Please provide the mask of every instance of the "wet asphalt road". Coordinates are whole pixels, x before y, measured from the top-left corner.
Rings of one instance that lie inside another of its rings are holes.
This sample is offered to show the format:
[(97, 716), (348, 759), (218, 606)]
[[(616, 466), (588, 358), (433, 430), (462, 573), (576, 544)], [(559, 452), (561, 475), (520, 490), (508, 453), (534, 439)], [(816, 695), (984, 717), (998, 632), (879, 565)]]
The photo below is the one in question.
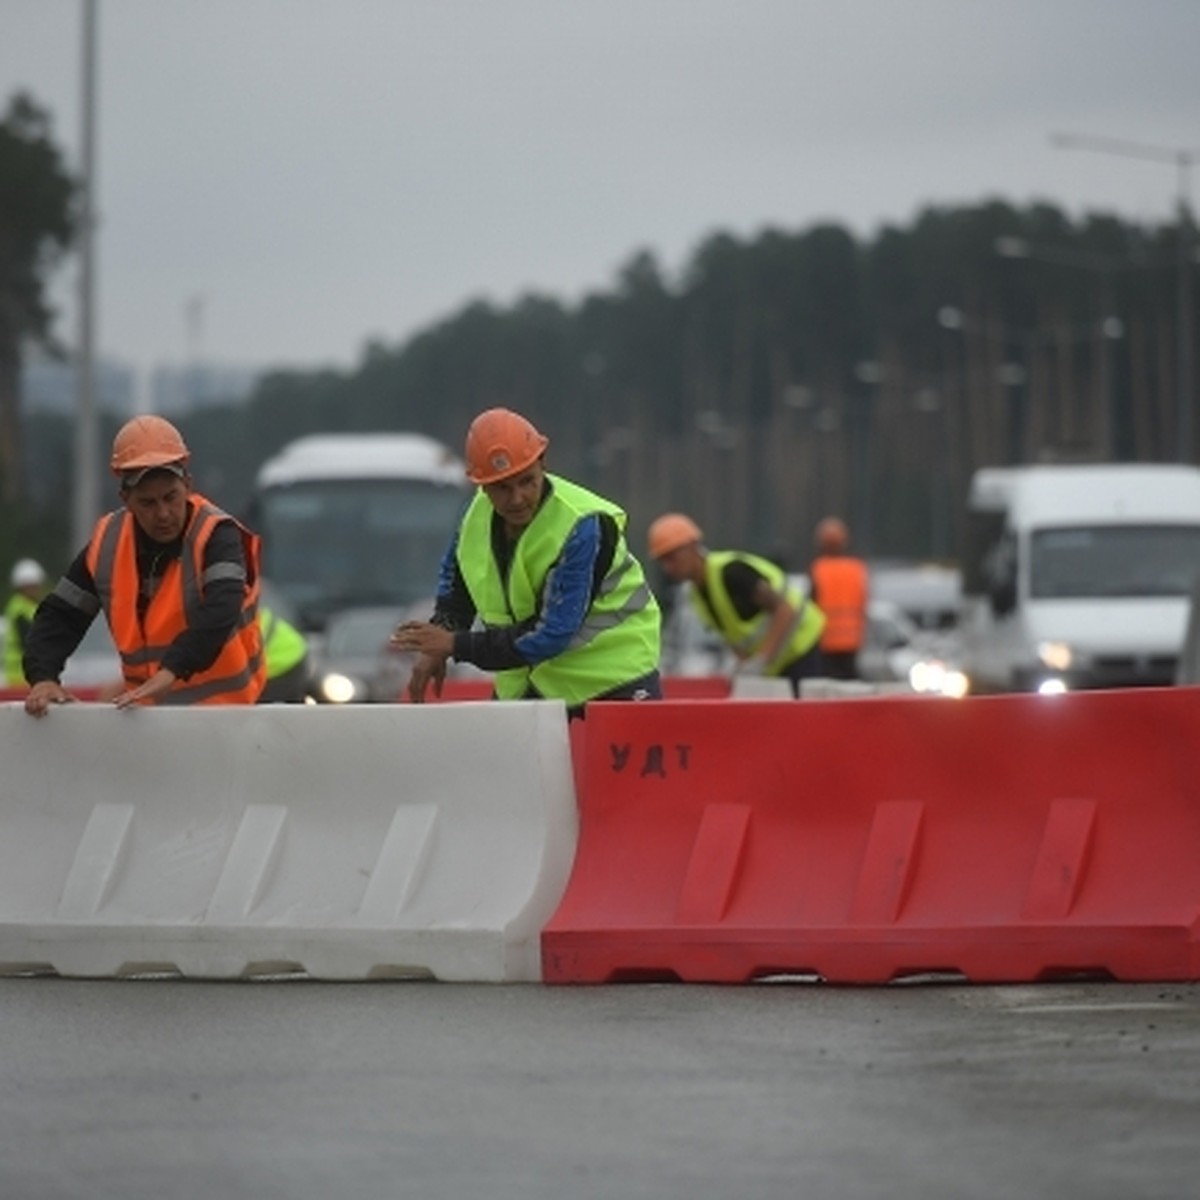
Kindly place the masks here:
[(556, 989), (525, 985), (112, 982), (0, 979), (0, 1197), (251, 1198), (485, 1197), (489, 1200), (820, 1197), (957, 1200), (980, 1197), (1178, 1200), (1200, 1193), (1200, 985), (1047, 984), (1034, 987), (914, 986), (862, 989), (786, 984), (724, 988), (672, 985)]

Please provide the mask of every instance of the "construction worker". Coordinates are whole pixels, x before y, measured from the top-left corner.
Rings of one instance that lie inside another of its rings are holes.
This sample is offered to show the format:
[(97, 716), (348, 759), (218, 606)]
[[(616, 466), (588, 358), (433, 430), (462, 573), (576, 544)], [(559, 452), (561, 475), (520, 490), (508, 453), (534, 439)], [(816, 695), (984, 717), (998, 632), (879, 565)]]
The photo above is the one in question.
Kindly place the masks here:
[(826, 624), (821, 643), (825, 674), (834, 679), (858, 679), (858, 655), (866, 636), (869, 575), (865, 562), (849, 553), (849, 530), (841, 519), (831, 516), (822, 519), (816, 526), (814, 540), (817, 553), (810, 565), (811, 596), (825, 614)]
[(310, 675), (307, 640), (302, 632), (265, 604), (259, 603), (259, 615), (263, 652), (266, 664), (266, 683), (257, 703), (304, 703), (307, 697)]
[(26, 637), (42, 595), (46, 577), (42, 566), (34, 559), (24, 558), (14, 564), (10, 577), (11, 596), (5, 607), (4, 665), (5, 685), (11, 688), (26, 686), (26, 679), (22, 665)]
[(95, 617), (103, 610), (121, 659), (124, 685), (112, 701), (120, 710), (133, 705), (253, 703), (262, 691), (265, 675), (257, 613), (260, 568), (258, 538), (192, 488), (189, 451), (175, 426), (159, 416), (140, 416), (124, 424), (114, 439), (109, 465), (117, 477), (122, 506), (98, 520), (90, 540), (39, 607), (27, 639), (23, 668), (31, 686), (24, 708), (35, 717), (45, 715), (49, 705), (71, 700), (59, 682), (60, 672)]
[(826, 620), (820, 609), (789, 581), (782, 568), (762, 557), (739, 551), (710, 551), (704, 546), (702, 530), (688, 515), (670, 512), (654, 520), (648, 531), (649, 552), (672, 581), (691, 583), (691, 600), (704, 624), (719, 633), (740, 660), (739, 672), (787, 678), (798, 697), (801, 679), (821, 675), (820, 637)]
[(564, 699), (572, 716), (582, 715), (583, 705), (592, 699), (659, 699), (660, 614), (641, 567), (625, 542), (626, 515), (617, 505), (544, 469), (548, 440), (523, 416), (504, 408), (492, 408), (474, 418), (466, 438), (467, 477), (479, 487), (444, 555), (431, 621), (401, 623), (390, 639), (395, 648), (419, 654), (408, 688), (411, 701), (422, 702), (430, 682), (439, 696), (449, 658), (495, 672), (494, 693), (498, 699), (549, 698)]

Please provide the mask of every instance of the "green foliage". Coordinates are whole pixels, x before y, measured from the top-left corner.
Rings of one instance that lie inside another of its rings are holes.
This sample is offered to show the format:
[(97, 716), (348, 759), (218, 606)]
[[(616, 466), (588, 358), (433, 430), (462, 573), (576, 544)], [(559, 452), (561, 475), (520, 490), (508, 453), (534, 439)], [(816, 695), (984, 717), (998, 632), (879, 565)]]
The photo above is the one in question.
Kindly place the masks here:
[(20, 338), (45, 336), (51, 315), (43, 297), (46, 275), (74, 237), (76, 185), (63, 166), (62, 154), (52, 140), (50, 117), (27, 94), (19, 93), (12, 98), (0, 124), (0, 356)]
[[(1147, 229), (1096, 213), (1075, 222), (1052, 205), (988, 201), (972, 208), (928, 207), (908, 227), (886, 226), (865, 242), (834, 223), (793, 232), (775, 228), (745, 240), (722, 232), (704, 239), (673, 278), (649, 251), (637, 251), (619, 268), (611, 285), (569, 306), (551, 297), (528, 294), (507, 308), (475, 300), (399, 345), (371, 341), (351, 371), (279, 372), (264, 379), (245, 406), (199, 411), (180, 422), (192, 450), (199, 487), (235, 511), (244, 511), (260, 463), (297, 435), (323, 430), (418, 430), (458, 447), (474, 413), (498, 403), (521, 410), (550, 434), (550, 466), (612, 496), (628, 508), (635, 546), (648, 520), (667, 507), (692, 511), (713, 541), (780, 553), (802, 566), (816, 519), (831, 511), (849, 517), (862, 549), (896, 555), (953, 554), (961, 535), (957, 513), (972, 469), (1022, 457), (1174, 458), (1175, 228)], [(1124, 336), (1102, 338), (1100, 320), (1117, 316)], [(1021, 259), (997, 253), (1005, 238), (1031, 250)]]
[(17, 382), (21, 348), (26, 342), (49, 341), (52, 313), (44, 297), (48, 274), (72, 239), (76, 222), (75, 205), (76, 185), (65, 170), (59, 150), (52, 140), (49, 116), (25, 93), (14, 95), (0, 123), (0, 500), (9, 509), (24, 503), (24, 458)]

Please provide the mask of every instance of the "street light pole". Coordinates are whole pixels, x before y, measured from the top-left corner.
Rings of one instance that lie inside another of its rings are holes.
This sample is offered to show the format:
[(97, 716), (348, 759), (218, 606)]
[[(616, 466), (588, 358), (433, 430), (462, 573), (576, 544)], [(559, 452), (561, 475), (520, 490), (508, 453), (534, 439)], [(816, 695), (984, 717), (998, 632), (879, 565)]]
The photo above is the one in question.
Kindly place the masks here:
[(1168, 148), (1115, 138), (1062, 133), (1050, 136), (1052, 144), (1063, 149), (1081, 149), (1174, 165), (1178, 173), (1178, 266), (1176, 303), (1177, 323), (1177, 412), (1178, 460), (1189, 464), (1193, 459), (1193, 410), (1192, 296), (1190, 287), (1191, 245), (1191, 224), (1189, 196), (1191, 167), (1200, 161), (1200, 148)]
[(80, 265), (78, 291), (78, 342), (76, 358), (77, 406), (74, 443), (74, 482), (71, 553), (87, 541), (97, 514), (99, 488), (97, 471), (98, 437), (95, 397), (94, 348), (94, 229), (95, 225), (94, 174), (96, 44), (96, 0), (82, 0)]

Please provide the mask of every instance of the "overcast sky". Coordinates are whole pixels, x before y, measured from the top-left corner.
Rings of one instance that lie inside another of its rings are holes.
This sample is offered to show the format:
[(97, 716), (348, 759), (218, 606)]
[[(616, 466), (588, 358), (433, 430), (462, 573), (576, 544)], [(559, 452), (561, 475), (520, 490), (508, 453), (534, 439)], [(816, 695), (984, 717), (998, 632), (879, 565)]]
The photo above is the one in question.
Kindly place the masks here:
[[(869, 237), (884, 223), (907, 224), (923, 205), (1049, 199), (1076, 215), (1095, 209), (1153, 223), (1173, 219), (1180, 183), (1173, 166), (1051, 146), (1051, 132), (1066, 131), (1200, 150), (1200, 1), (1173, 0), (98, 0), (98, 347), (138, 368), (198, 357), (216, 363), (352, 366), (369, 337), (395, 343), (480, 296), (504, 305), (531, 289), (570, 301), (612, 284), (617, 268), (641, 247), (675, 272), (704, 237), (718, 229), (749, 237), (768, 225), (795, 232), (830, 219)], [(0, 101), (24, 87), (54, 113), (56, 135), (75, 164), (79, 151), (82, 0), (0, 0)], [(55, 280), (63, 336), (75, 337), (73, 262)]]

